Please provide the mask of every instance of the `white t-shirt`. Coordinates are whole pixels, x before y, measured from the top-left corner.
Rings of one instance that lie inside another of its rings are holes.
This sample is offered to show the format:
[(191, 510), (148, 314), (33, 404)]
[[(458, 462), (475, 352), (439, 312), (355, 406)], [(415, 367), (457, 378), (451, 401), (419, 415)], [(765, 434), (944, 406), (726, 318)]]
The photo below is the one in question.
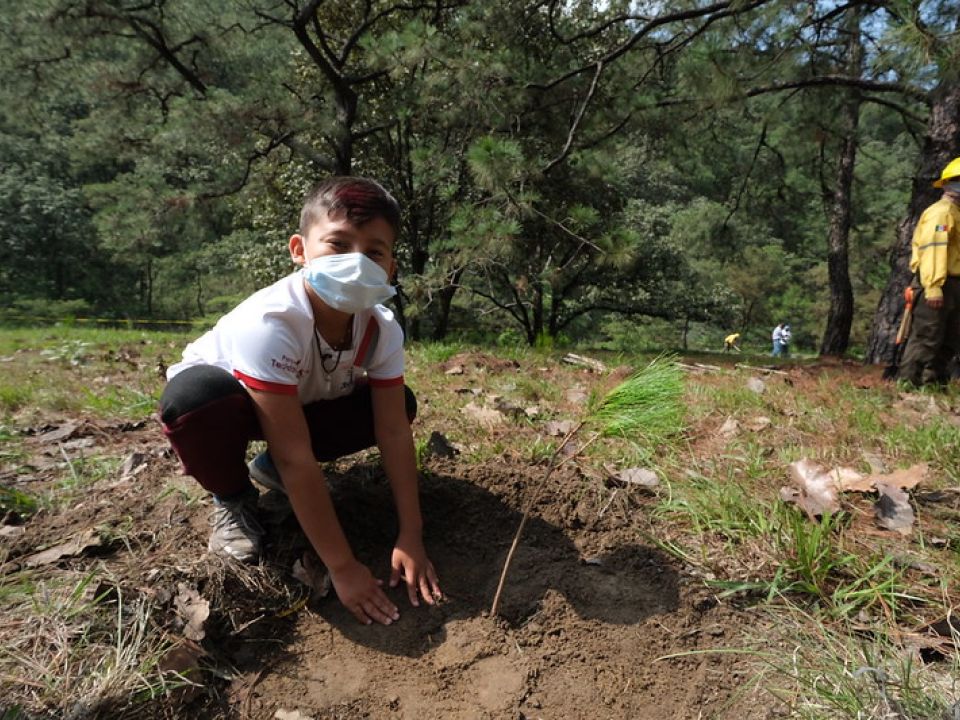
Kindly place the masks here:
[(403, 385), (404, 362), (402, 330), (390, 310), (382, 305), (354, 314), (352, 348), (336, 352), (315, 330), (314, 319), (301, 272), (295, 272), (252, 295), (220, 319), (214, 327), (184, 349), (182, 361), (169, 367), (166, 374), (169, 380), (189, 366), (207, 364), (225, 368), (249, 388), (285, 394), (296, 394), (302, 404), (346, 395), (352, 392), (357, 382), (365, 375), (372, 386)]

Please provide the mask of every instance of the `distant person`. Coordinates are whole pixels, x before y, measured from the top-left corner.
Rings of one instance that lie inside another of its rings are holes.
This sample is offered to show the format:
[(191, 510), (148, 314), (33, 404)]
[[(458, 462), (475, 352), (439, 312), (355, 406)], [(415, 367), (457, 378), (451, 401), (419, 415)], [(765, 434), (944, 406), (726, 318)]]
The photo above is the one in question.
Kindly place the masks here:
[[(381, 304), (397, 292), (389, 283), (396, 270), (394, 251), (401, 212), (392, 195), (370, 179), (334, 177), (319, 185), (306, 199), (300, 217), (299, 231), (288, 240), (289, 255), (300, 269), (249, 297), (183, 351), (183, 361), (170, 367), (160, 403), (163, 427), (185, 470), (213, 495), (214, 511), (208, 550), (245, 562), (259, 557), (264, 532), (257, 519), (257, 492), (248, 475), (262, 485), (285, 493), (307, 538), (327, 568), (340, 601), (360, 622), (391, 624), (400, 614), (369, 569), (355, 557), (337, 518), (319, 461), (335, 459), (377, 444), (393, 494), (400, 528), (391, 557), (390, 587), (404, 579), (411, 604), (433, 603), (441, 596), (437, 576), (423, 545), (417, 469), (410, 424), (416, 412), (416, 401), (404, 382), (403, 334), (391, 311)], [(266, 439), (268, 449), (246, 464), (245, 455), (250, 439)]]
[(941, 199), (924, 210), (912, 237), (910, 269), (915, 273), (911, 285), (914, 291), (914, 304), (912, 324), (898, 375), (900, 379), (916, 387), (928, 384), (946, 384), (950, 378), (949, 362), (960, 350), (960, 228), (960, 156), (949, 163), (933, 186), (944, 190)]
[(781, 356), (789, 356), (790, 344), (792, 340), (792, 335), (791, 326), (785, 323), (782, 327), (780, 342), (781, 344)]
[(738, 345), (740, 333), (732, 333), (724, 338), (724, 343), (723, 352), (726, 353), (732, 350), (739, 353), (740, 349)]
[(782, 345), (783, 323), (779, 323), (773, 330), (771, 335), (772, 343), (772, 350), (771, 354), (773, 357), (777, 357), (781, 356), (783, 349)]

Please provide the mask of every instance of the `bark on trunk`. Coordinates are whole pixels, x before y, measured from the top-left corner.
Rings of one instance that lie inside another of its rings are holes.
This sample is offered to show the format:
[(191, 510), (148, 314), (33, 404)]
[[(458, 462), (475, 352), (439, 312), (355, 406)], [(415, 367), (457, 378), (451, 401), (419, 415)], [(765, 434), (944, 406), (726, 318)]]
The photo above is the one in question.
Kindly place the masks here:
[(913, 180), (912, 194), (906, 217), (898, 224), (896, 238), (890, 252), (891, 273), (878, 305), (867, 347), (865, 362), (874, 364), (891, 363), (894, 356), (896, 334), (904, 308), (903, 290), (909, 283), (911, 275), (909, 268), (912, 235), (920, 216), (925, 208), (937, 200), (942, 192), (931, 187), (931, 182), (938, 177), (943, 167), (960, 152), (960, 81), (954, 80), (940, 85), (931, 95), (931, 108), (927, 131), (917, 174)]
[[(851, 224), (852, 189), (857, 150), (857, 133), (861, 100), (857, 90), (852, 90), (843, 101), (842, 120), (843, 142), (838, 162), (834, 188), (830, 203), (830, 217), (828, 243), (828, 268), (830, 304), (826, 328), (821, 342), (820, 355), (842, 356), (848, 348), (854, 308), (853, 291), (849, 273), (849, 232)], [(849, 32), (847, 72), (854, 77), (861, 76), (863, 50), (860, 38), (860, 8), (853, 8), (847, 28)]]

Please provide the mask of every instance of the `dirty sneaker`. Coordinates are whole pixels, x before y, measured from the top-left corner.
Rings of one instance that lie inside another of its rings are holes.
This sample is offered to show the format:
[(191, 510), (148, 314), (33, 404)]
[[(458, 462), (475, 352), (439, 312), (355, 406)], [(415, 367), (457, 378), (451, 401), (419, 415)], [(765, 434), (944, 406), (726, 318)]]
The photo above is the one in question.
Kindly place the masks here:
[(280, 476), (273, 462), (269, 452), (265, 451), (256, 455), (248, 465), (248, 470), (251, 478), (264, 487), (268, 489), (275, 490), (285, 494), (285, 490)]
[(259, 557), (264, 531), (256, 516), (258, 493), (254, 488), (237, 498), (225, 500), (214, 498), (214, 511), (211, 521), (213, 528), (208, 544), (209, 551), (216, 554), (226, 555), (243, 562), (254, 562)]

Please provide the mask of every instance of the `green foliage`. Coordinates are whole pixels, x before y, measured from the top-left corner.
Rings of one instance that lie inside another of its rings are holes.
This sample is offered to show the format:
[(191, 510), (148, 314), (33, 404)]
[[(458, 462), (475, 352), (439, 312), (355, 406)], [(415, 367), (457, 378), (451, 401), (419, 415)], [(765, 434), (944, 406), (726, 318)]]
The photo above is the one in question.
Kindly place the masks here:
[(682, 430), (684, 412), (682, 403), (683, 377), (681, 369), (668, 357), (661, 357), (654, 360), (605, 395), (589, 415), (592, 422), (596, 423), (604, 434), (609, 436), (638, 437), (651, 446), (655, 446)]
[[(314, 4), (299, 34), (286, 16), (254, 4), (176, 0), (144, 6), (42, 0), (10, 6), (0, 41), (0, 65), (9, 81), (0, 93), (0, 293), (3, 308), (22, 302), (82, 303), (82, 311), (114, 316), (185, 319), (219, 312), (212, 298), (244, 296), (291, 270), (285, 247), (307, 188), (329, 173), (369, 174), (384, 180), (405, 207), (398, 248), (408, 334), (497, 336), (508, 324), (525, 344), (605, 339), (596, 329), (620, 319), (665, 321), (686, 342), (690, 323), (746, 332), (790, 317), (798, 344), (816, 346), (827, 304), (825, 266), (829, 183), (843, 137), (837, 111), (849, 89), (835, 86), (796, 87), (790, 93), (761, 91), (839, 71), (833, 51), (853, 9), (840, 7), (830, 23), (787, 2), (733, 7), (718, 14), (691, 4), (681, 19), (668, 6), (657, 9), (664, 34), (640, 32), (618, 2), (550, 5), (550, 13), (505, 0), (442, 5)], [(887, 272), (886, 254), (909, 193), (924, 109), (914, 93), (900, 91), (863, 99), (859, 129), (850, 264), (857, 308), (852, 341), (862, 345)], [(864, 70), (866, 80), (929, 88), (956, 75), (956, 37), (949, 3), (931, 3), (922, 14), (896, 3), (862, 8), (862, 25), (877, 39)], [(73, 314), (68, 306), (49, 305), (48, 314)]]
[(38, 505), (37, 500), (28, 494), (14, 488), (0, 486), (0, 515), (5, 515), (11, 513), (22, 518), (25, 518), (33, 514), (37, 509)]

